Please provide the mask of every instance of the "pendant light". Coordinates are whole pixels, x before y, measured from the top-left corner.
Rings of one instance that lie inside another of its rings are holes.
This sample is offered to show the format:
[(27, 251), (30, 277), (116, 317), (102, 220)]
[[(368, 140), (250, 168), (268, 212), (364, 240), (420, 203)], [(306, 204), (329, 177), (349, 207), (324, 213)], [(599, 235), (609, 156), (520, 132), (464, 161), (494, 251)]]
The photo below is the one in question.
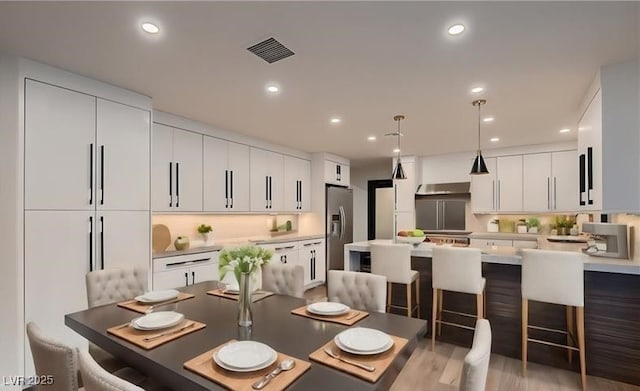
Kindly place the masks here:
[(400, 137), (404, 135), (400, 131), (400, 121), (406, 118), (404, 115), (397, 115), (392, 118), (397, 122), (397, 130), (396, 132), (385, 134), (388, 136), (397, 136), (397, 162), (392, 174), (392, 179), (397, 180), (402, 180), (407, 179), (402, 166), (400, 156)]
[(478, 107), (478, 144), (477, 155), (473, 163), (470, 173), (472, 175), (478, 175), (489, 174), (488, 170), (481, 152), (480, 145), (480, 134), (481, 112), (481, 106), (486, 104), (486, 100), (482, 99), (472, 101), (472, 105)]

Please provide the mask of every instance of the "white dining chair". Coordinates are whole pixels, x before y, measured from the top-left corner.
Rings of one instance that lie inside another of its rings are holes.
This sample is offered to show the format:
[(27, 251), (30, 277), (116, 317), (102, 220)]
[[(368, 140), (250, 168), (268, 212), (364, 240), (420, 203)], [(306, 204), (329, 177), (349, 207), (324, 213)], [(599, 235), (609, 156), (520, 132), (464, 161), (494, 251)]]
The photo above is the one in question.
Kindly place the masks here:
[(327, 276), (327, 282), (328, 300), (332, 302), (339, 302), (356, 309), (384, 313), (386, 305), (387, 283), (386, 277), (369, 273), (335, 270), (329, 270)]
[(76, 349), (61, 342), (53, 339), (44, 334), (42, 330), (33, 322), (29, 322), (26, 327), (26, 331), (28, 338), (37, 376), (44, 378), (51, 375), (54, 383), (50, 385), (42, 385), (40, 388), (52, 391), (75, 391), (79, 389), (78, 374), (78, 358)]
[(302, 298), (304, 297), (304, 268), (300, 265), (285, 264), (273, 262), (262, 266), (262, 289), (268, 291), (274, 292), (278, 294), (287, 295)]
[[(419, 273), (415, 270), (411, 270), (411, 255), (412, 247), (410, 244), (382, 243), (372, 243), (370, 247), (371, 257), (371, 273), (387, 277), (387, 312), (392, 306), (397, 307), (392, 304), (392, 284), (401, 284), (406, 286), (406, 306), (407, 316), (411, 317), (414, 311), (417, 310), (417, 316), (420, 317), (420, 302)], [(411, 288), (415, 282), (415, 300), (413, 300), (412, 289)], [(415, 301), (415, 306), (411, 305)]]
[[(524, 249), (522, 253), (522, 273), (521, 277), (522, 301), (522, 366), (523, 376), (527, 376), (528, 343), (530, 342), (566, 348), (569, 362), (572, 362), (572, 351), (579, 351), (582, 388), (586, 391), (587, 387), (584, 316), (584, 259), (581, 253), (574, 252)], [(566, 306), (566, 317), (567, 327), (566, 331), (545, 327), (530, 325), (528, 308), (530, 300), (547, 303), (557, 304)], [(534, 338), (529, 338), (529, 329), (565, 334), (567, 343), (563, 345)], [(575, 347), (574, 328), (577, 327), (577, 348)], [(574, 323), (574, 309), (576, 314)]]
[(79, 351), (79, 366), (83, 381), (84, 389), (87, 391), (145, 391), (144, 389), (134, 384), (120, 378), (108, 372), (98, 364), (88, 352), (84, 351)]
[(478, 319), (476, 323), (473, 341), (471, 349), (464, 359), (459, 391), (483, 391), (485, 390), (490, 358), (492, 339), (492, 334), (489, 321), (485, 319)]

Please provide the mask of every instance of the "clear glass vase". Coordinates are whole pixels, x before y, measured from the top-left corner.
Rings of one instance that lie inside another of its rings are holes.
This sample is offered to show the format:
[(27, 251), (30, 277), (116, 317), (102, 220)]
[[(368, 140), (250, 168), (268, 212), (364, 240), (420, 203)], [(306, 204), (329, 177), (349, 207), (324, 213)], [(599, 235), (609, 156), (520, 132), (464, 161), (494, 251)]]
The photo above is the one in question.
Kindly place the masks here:
[(238, 326), (252, 326), (251, 295), (251, 273), (240, 273), (239, 289), (240, 293), (239, 296), (238, 319)]

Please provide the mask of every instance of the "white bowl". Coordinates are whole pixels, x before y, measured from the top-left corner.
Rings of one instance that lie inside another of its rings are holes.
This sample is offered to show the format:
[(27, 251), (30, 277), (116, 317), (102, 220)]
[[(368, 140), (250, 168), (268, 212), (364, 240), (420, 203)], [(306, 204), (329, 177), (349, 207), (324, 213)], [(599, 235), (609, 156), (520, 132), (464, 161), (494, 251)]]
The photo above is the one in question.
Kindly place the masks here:
[(426, 239), (426, 235), (421, 237), (401, 236), (396, 236), (397, 241), (403, 243), (408, 243), (412, 244), (417, 245), (424, 241)]

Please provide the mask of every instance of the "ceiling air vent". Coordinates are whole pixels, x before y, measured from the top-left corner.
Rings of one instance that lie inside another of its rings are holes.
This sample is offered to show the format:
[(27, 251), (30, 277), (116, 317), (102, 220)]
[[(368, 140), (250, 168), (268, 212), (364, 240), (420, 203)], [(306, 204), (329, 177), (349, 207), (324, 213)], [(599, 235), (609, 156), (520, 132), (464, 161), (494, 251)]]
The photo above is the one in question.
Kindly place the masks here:
[(254, 45), (246, 49), (248, 50), (269, 63), (273, 63), (295, 54), (295, 53), (280, 43), (274, 38), (272, 37)]

